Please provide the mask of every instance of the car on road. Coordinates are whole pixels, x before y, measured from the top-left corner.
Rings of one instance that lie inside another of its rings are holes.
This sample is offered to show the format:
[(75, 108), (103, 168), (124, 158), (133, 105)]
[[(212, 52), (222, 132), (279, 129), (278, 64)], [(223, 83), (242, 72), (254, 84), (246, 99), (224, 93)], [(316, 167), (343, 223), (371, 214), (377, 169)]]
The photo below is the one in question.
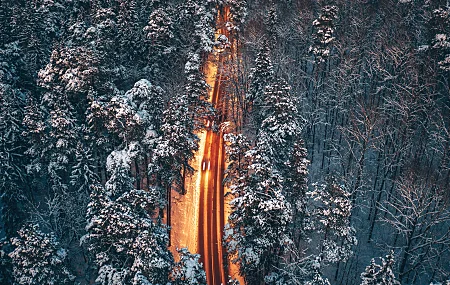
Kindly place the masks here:
[(202, 171), (210, 170), (210, 161), (208, 160), (203, 160), (202, 165)]

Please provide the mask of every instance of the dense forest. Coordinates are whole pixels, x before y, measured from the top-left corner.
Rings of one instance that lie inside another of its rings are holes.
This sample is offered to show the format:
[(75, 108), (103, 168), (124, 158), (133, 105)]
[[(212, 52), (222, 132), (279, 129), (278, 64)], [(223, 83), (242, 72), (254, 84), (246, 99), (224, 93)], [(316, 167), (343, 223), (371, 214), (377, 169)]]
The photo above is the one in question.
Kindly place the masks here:
[[(209, 128), (224, 135), (227, 166), (223, 182), (229, 191), (231, 213), (224, 228), (225, 259), (237, 265), (246, 285), (450, 284), (450, 2), (441, 0), (87, 0), (1, 0), (0, 11), (0, 284), (165, 284), (208, 284), (199, 255), (183, 247), (175, 254), (169, 250), (170, 229), (165, 220), (171, 191), (186, 194), (185, 179), (197, 171), (190, 163), (199, 147), (198, 132)], [(204, 65), (219, 53), (223, 99), (219, 108), (208, 101), (210, 86), (206, 85)], [(216, 32), (226, 28), (227, 36)], [(228, 284), (240, 283), (232, 277)]]

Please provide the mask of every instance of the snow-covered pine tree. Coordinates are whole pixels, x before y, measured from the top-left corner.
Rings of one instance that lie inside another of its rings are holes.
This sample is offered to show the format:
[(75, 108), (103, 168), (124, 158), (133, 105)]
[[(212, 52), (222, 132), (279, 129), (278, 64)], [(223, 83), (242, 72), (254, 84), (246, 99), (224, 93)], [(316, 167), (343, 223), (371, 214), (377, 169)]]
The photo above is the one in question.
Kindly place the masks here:
[(250, 163), (250, 159), (245, 155), (250, 149), (250, 143), (246, 137), (242, 134), (234, 134), (230, 133), (224, 135), (224, 140), (226, 143), (225, 148), (228, 165), (225, 174), (224, 183), (229, 186), (235, 185), (240, 177), (244, 177), (248, 171), (248, 167)]
[(283, 79), (278, 79), (265, 87), (262, 104), (259, 107), (262, 120), (260, 127), (260, 131), (265, 133), (264, 137), (267, 141), (267, 143), (273, 150), (270, 154), (281, 171), (282, 164), (285, 164), (293, 147), (299, 136), (302, 128), (301, 119), (297, 107), (297, 101), (290, 93), (290, 87)]
[(170, 42), (172, 38), (174, 38), (173, 26), (173, 22), (171, 17), (164, 8), (157, 8), (150, 14), (149, 19), (147, 24), (143, 29), (145, 36), (147, 40), (150, 45), (150, 52), (153, 59), (163, 59), (163, 55), (171, 52), (171, 47)]
[(208, 91), (210, 87), (205, 81), (204, 76), (200, 69), (201, 65), (201, 60), (199, 54), (195, 53), (188, 53), (188, 60), (185, 65), (186, 84), (185, 85), (185, 94), (187, 99), (189, 114), (195, 125), (195, 131), (204, 128), (205, 118), (211, 117), (214, 113), (212, 105), (207, 101), (209, 97)]
[(376, 281), (376, 275), (379, 270), (381, 266), (377, 264), (376, 265), (375, 259), (372, 258), (371, 261), (370, 265), (368, 265), (363, 273), (361, 273), (362, 285), (373, 285), (377, 284)]
[(263, 43), (259, 51), (255, 60), (255, 66), (251, 70), (249, 77), (250, 81), (249, 93), (247, 95), (247, 99), (249, 103), (252, 107), (251, 111), (252, 111), (255, 122), (254, 128), (259, 128), (264, 118), (262, 114), (262, 110), (264, 105), (264, 94), (266, 86), (272, 82), (274, 78), (274, 73), (272, 64), (270, 56), (270, 51), (269, 47), (267, 43)]
[(106, 105), (104, 111), (107, 117), (106, 118), (105, 126), (112, 138), (115, 145), (127, 144), (142, 138), (144, 133), (143, 122), (141, 118), (137, 113), (137, 112), (129, 98), (120, 92), (111, 98), (111, 99)]
[(381, 265), (376, 264), (374, 259), (371, 260), (371, 265), (367, 266), (365, 270), (361, 275), (362, 282), (361, 285), (400, 285), (400, 282), (396, 278), (393, 272), (394, 260), (394, 252), (392, 251), (385, 257), (387, 259), (381, 258)]
[(232, 210), (228, 220), (229, 224), (225, 228), (225, 238), (227, 249), (232, 261), (239, 264), (241, 273), (248, 284), (256, 284), (270, 273), (285, 245), (290, 242), (287, 233), (287, 229), (292, 217), (291, 207), (283, 195), (283, 179), (273, 164), (271, 149), (261, 132), (255, 148), (246, 153), (252, 160), (247, 174), (239, 178), (236, 184), (231, 186), (231, 193), (234, 197), (230, 204)]
[(432, 44), (432, 48), (438, 52), (440, 61), (438, 63), (439, 67), (444, 71), (450, 71), (450, 16), (450, 7), (447, 2), (447, 7), (441, 7), (433, 11), (432, 25), (434, 26), (433, 28), (436, 32)]
[(308, 217), (307, 208), (308, 198), (306, 194), (308, 189), (307, 181), (309, 161), (307, 158), (307, 152), (303, 140), (299, 139), (294, 145), (290, 154), (289, 159), (286, 163), (284, 188), (287, 201), (292, 205), (293, 211), (292, 234), (296, 242), (301, 243), (306, 236), (306, 232), (305, 228)]
[(97, 174), (97, 164), (94, 160), (91, 149), (81, 142), (78, 142), (75, 152), (75, 163), (72, 169), (70, 180), (70, 185), (78, 195), (89, 195), (89, 191), (90, 185), (94, 184), (99, 182), (99, 178)]
[(320, 257), (314, 255), (302, 257), (298, 250), (292, 247), (288, 248), (295, 251), (288, 253), (295, 258), (280, 262), (281, 266), (265, 278), (265, 283), (273, 285), (293, 285), (297, 284), (306, 285), (330, 285), (329, 280), (322, 275), (322, 266)]
[(270, 7), (268, 10), (267, 14), (265, 15), (264, 22), (266, 26), (266, 32), (270, 46), (271, 50), (275, 49), (276, 48), (278, 33), (277, 29), (279, 24), (279, 22), (276, 4), (272, 2)]
[(202, 265), (199, 261), (201, 255), (190, 253), (187, 248), (177, 249), (180, 259), (180, 260), (173, 265), (170, 276), (171, 284), (178, 285), (206, 285), (206, 275)]
[(334, 22), (336, 18), (337, 20), (338, 9), (336, 6), (330, 5), (326, 5), (321, 9), (321, 13), (317, 19), (313, 21), (313, 25), (315, 29), (315, 33), (313, 34), (314, 42), (309, 50), (315, 57), (315, 61), (319, 63), (325, 61), (329, 57), (331, 49), (331, 44), (334, 40)]
[(13, 268), (13, 276), (17, 284), (29, 285), (40, 284), (46, 285), (61, 284), (73, 284), (74, 277), (68, 270), (66, 266), (66, 259), (67, 255), (65, 250), (60, 247), (53, 233), (46, 234), (42, 232), (37, 224), (25, 224), (18, 232), (18, 237), (11, 239), (11, 243), (15, 248), (9, 255), (12, 260)]
[(225, 5), (229, 6), (230, 10), (230, 19), (232, 24), (233, 25), (228, 28), (239, 31), (242, 30), (244, 22), (245, 22), (248, 12), (247, 11), (247, 1), (245, 0), (226, 0)]
[(153, 188), (148, 191), (134, 189), (129, 173), (131, 160), (135, 154), (134, 149), (125, 150), (113, 152), (108, 158), (108, 170), (111, 176), (104, 189), (100, 184), (93, 187), (87, 214), (88, 222), (87, 230), (88, 234), (82, 238), (82, 242), (86, 242), (98, 268), (98, 275), (97, 282), (102, 285), (125, 284), (167, 284), (168, 274), (173, 262), (172, 256), (168, 250), (168, 236), (167, 229), (160, 223), (155, 223), (151, 215), (160, 204), (160, 192)]
[(189, 116), (188, 103), (186, 96), (175, 97), (170, 103), (168, 107), (163, 114), (163, 123), (161, 127), (162, 136), (158, 138), (152, 160), (149, 166), (150, 175), (157, 175), (161, 185), (165, 187), (172, 187), (181, 193), (185, 193), (184, 182), (185, 176), (192, 174), (194, 170), (189, 164), (190, 160), (194, 157), (194, 153), (198, 148), (199, 138), (194, 133), (194, 126), (192, 118)]
[(214, 34), (215, 30), (214, 25), (214, 21), (216, 13), (216, 5), (215, 1), (202, 0), (198, 1), (188, 0), (181, 3), (177, 8), (180, 12), (180, 24), (178, 32), (186, 47), (190, 52), (199, 53), (206, 53), (211, 52), (214, 44)]
[(349, 192), (341, 185), (340, 186), (334, 177), (330, 177), (325, 185), (314, 184), (313, 189), (306, 194), (312, 199), (311, 207), (313, 208), (311, 215), (312, 222), (314, 227), (317, 232), (323, 234), (319, 248), (321, 258), (324, 263), (334, 263), (347, 260), (353, 253), (352, 248), (357, 242), (354, 229), (350, 224), (350, 218), (352, 206)]
[(156, 138), (160, 135), (163, 118), (164, 103), (163, 99), (164, 91), (161, 87), (155, 85), (145, 79), (141, 79), (134, 84), (133, 88), (126, 92), (125, 95), (131, 103), (134, 110), (136, 110), (136, 115), (139, 116), (141, 122), (144, 129), (144, 135), (142, 141), (142, 146), (146, 148), (147, 153), (153, 149)]

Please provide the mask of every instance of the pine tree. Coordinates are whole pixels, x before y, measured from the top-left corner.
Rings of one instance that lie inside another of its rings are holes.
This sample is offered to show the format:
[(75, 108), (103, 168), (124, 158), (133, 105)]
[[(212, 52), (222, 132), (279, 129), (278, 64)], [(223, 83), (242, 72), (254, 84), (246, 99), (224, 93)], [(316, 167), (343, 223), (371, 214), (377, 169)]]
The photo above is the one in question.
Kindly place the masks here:
[(8, 255), (11, 257), (13, 265), (13, 273), (15, 281), (19, 284), (46, 284), (50, 285), (55, 284), (73, 284), (74, 275), (70, 274), (66, 266), (66, 260), (67, 254), (65, 250), (60, 248), (55, 236), (52, 233), (48, 234), (43, 233), (37, 224), (24, 225), (18, 232), (18, 237), (10, 240), (15, 249)]
[(432, 23), (433, 27), (436, 32), (435, 36), (432, 43), (433, 44), (432, 48), (438, 52), (440, 61), (438, 62), (439, 68), (445, 71), (450, 71), (450, 27), (449, 29), (450, 21), (450, 8), (447, 3), (447, 7), (443, 8), (442, 7), (434, 10), (433, 13)]
[(163, 99), (164, 91), (161, 87), (154, 85), (144, 78), (134, 84), (133, 88), (126, 92), (125, 95), (131, 103), (134, 110), (136, 110), (136, 115), (141, 119), (144, 132), (143, 145), (147, 147), (146, 151), (150, 153), (150, 148), (153, 148), (154, 140), (160, 135), (163, 118), (164, 103)]
[(247, 98), (252, 107), (251, 111), (252, 111), (255, 122), (255, 128), (259, 128), (264, 118), (262, 111), (264, 104), (264, 94), (266, 86), (272, 82), (274, 78), (274, 73), (272, 63), (270, 57), (270, 50), (268, 45), (264, 44), (259, 51), (255, 60), (255, 66), (251, 70), (250, 77), (249, 75), (250, 83), (249, 92)]
[(195, 53), (188, 53), (188, 60), (185, 66), (186, 83), (185, 86), (185, 94), (188, 101), (189, 111), (189, 116), (193, 119), (195, 126), (195, 130), (198, 130), (204, 128), (204, 124), (205, 118), (210, 117), (214, 114), (213, 109), (210, 103), (207, 101), (209, 97), (208, 91), (210, 87), (205, 81), (203, 73), (200, 70), (201, 63), (200, 56)]
[(376, 264), (374, 259), (371, 260), (371, 265), (367, 266), (365, 270), (361, 275), (362, 281), (361, 285), (399, 285), (400, 283), (396, 278), (393, 272), (394, 258), (392, 250), (389, 255), (386, 256), (386, 259), (381, 258), (382, 265)]
[(230, 19), (233, 25), (231, 28), (230, 26), (227, 28), (232, 29), (238, 31), (242, 30), (248, 13), (247, 8), (247, 1), (245, 0), (226, 0), (224, 3), (230, 7), (230, 13), (231, 11)]
[(171, 280), (171, 284), (178, 285), (193, 285), (197, 284), (202, 285), (206, 285), (206, 275), (202, 265), (199, 261), (201, 255), (190, 253), (187, 248), (177, 249), (180, 257), (180, 261), (176, 262), (172, 269), (170, 278)]
[(162, 135), (157, 140), (153, 158), (149, 166), (150, 175), (157, 175), (161, 184), (167, 188), (172, 187), (181, 193), (185, 193), (184, 182), (185, 176), (192, 174), (194, 170), (189, 164), (190, 160), (194, 157), (194, 153), (198, 148), (199, 138), (194, 133), (193, 121), (189, 115), (186, 95), (175, 98), (170, 102), (168, 107), (163, 114), (164, 119), (161, 128)]
[(307, 211), (307, 206), (308, 198), (306, 194), (308, 189), (308, 183), (307, 179), (309, 162), (307, 158), (307, 151), (302, 140), (298, 140), (294, 145), (289, 159), (286, 164), (285, 177), (285, 183), (284, 183), (286, 199), (293, 207), (293, 220), (292, 227), (294, 239), (299, 242), (306, 236), (306, 231), (305, 229), (309, 214)]
[(173, 27), (173, 22), (171, 16), (166, 11), (166, 9), (161, 8), (157, 8), (150, 14), (149, 19), (147, 24), (143, 30), (145, 34), (147, 40), (151, 46), (150, 48), (153, 56), (160, 60), (163, 59), (163, 55), (167, 53), (171, 52), (171, 48), (170, 43), (171, 39), (174, 38)]
[(230, 204), (232, 210), (225, 231), (225, 237), (227, 249), (232, 261), (239, 264), (241, 273), (251, 285), (261, 279), (266, 275), (270, 273), (285, 244), (289, 243), (287, 228), (292, 218), (291, 207), (283, 194), (283, 180), (279, 172), (275, 169), (270, 153), (270, 148), (264, 138), (260, 137), (255, 148), (247, 152), (246, 156), (251, 157), (252, 161), (248, 168), (248, 173), (238, 178), (236, 184), (231, 186), (231, 192), (234, 197)]
[(319, 63), (325, 61), (329, 57), (331, 49), (330, 44), (336, 39), (333, 37), (334, 29), (334, 22), (337, 18), (338, 8), (335, 6), (331, 6), (327, 5), (321, 9), (321, 13), (317, 19), (313, 21), (313, 25), (315, 29), (314, 38), (314, 44), (310, 47), (309, 51), (315, 56), (315, 61)]
[(103, 285), (122, 284), (166, 284), (168, 276), (173, 260), (171, 255), (167, 248), (168, 244), (168, 235), (167, 230), (162, 224), (154, 222), (151, 215), (156, 209), (160, 203), (159, 192), (153, 188), (146, 191), (133, 189), (132, 180), (129, 176), (130, 162), (135, 154), (133, 147), (132, 149), (113, 152), (108, 158), (108, 170), (111, 176), (104, 189), (100, 184), (93, 187), (87, 214), (88, 221), (87, 234), (81, 241), (89, 244), (89, 250), (94, 257), (98, 268), (98, 277), (96, 281)]
[(234, 134), (230, 133), (224, 135), (224, 141), (226, 142), (225, 149), (228, 165), (228, 166), (225, 172), (225, 176), (224, 181), (225, 185), (230, 186), (237, 183), (237, 179), (244, 176), (247, 172), (250, 161), (249, 157), (246, 157), (246, 152), (250, 150), (250, 143), (246, 137), (242, 134)]
[[(188, 50), (195, 53), (211, 52), (214, 44), (214, 21), (216, 13), (215, 5), (214, 1), (202, 0), (201, 1), (187, 0), (182, 3), (177, 9), (181, 11), (181, 19), (182, 25), (180, 28), (179, 32), (186, 43), (185, 43)], [(189, 36), (188, 40), (185, 36)]]
[(277, 9), (276, 5), (272, 2), (271, 5), (266, 15), (265, 14), (264, 22), (266, 26), (266, 31), (269, 42), (271, 49), (275, 49), (276, 48), (278, 33), (277, 29), (279, 24)]
[(314, 184), (314, 189), (306, 194), (313, 199), (313, 209), (311, 218), (318, 233), (323, 233), (324, 237), (322, 239), (320, 247), (320, 253), (322, 260), (326, 263), (333, 263), (347, 260), (353, 253), (352, 248), (357, 242), (354, 229), (350, 224), (350, 218), (352, 207), (350, 197), (350, 193), (342, 186), (338, 184), (334, 177), (330, 177), (325, 185), (320, 185)]
[(283, 80), (279, 79), (265, 87), (262, 104), (260, 106), (260, 114), (262, 119), (260, 131), (265, 133), (264, 137), (273, 150), (271, 154), (278, 166), (282, 165), (288, 160), (288, 156), (291, 151), (293, 146), (300, 134), (302, 126), (297, 106), (297, 102), (294, 97), (290, 94), (290, 86)]

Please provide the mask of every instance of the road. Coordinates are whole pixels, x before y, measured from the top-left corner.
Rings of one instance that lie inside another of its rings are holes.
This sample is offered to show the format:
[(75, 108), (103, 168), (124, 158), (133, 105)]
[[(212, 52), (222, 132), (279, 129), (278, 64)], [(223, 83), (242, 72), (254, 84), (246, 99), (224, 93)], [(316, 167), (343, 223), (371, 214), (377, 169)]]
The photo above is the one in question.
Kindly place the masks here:
[[(224, 224), (224, 188), (222, 183), (225, 165), (224, 156), (224, 146), (222, 133), (218, 133), (211, 130), (207, 130), (204, 149), (200, 172), (200, 191), (198, 248), (202, 263), (203, 263), (209, 285), (215, 285), (226, 284), (226, 274), (224, 269), (222, 240)], [(219, 68), (217, 72), (216, 79), (213, 88), (211, 101), (214, 106), (218, 106), (221, 99), (221, 85), (222, 75)]]
[[(188, 177), (186, 183), (187, 191), (186, 195), (181, 195), (175, 191), (171, 191), (172, 195), (171, 210), (172, 218), (170, 222), (171, 228), (171, 250), (177, 257), (176, 248), (188, 247), (191, 252), (199, 253), (206, 273), (208, 285), (215, 285), (226, 284), (229, 274), (236, 278), (237, 269), (233, 267), (235, 265), (226, 266), (227, 261), (223, 259), (223, 247), (222, 242), (224, 223), (229, 211), (224, 202), (224, 187), (222, 183), (225, 168), (224, 145), (222, 133), (212, 131), (210, 127), (198, 133), (200, 139), (199, 150), (192, 161), (192, 165), (197, 171), (192, 177)], [(221, 70), (225, 57), (230, 56), (230, 50), (220, 53), (216, 52), (209, 55), (207, 60), (204, 64), (205, 79), (212, 88), (209, 92), (209, 100), (221, 114), (226, 114), (226, 107), (222, 102), (222, 95), (221, 83), (225, 78)], [(224, 27), (217, 31), (216, 38), (222, 34), (228, 37), (228, 31), (224, 28), (227, 21), (228, 8), (218, 13), (218, 26)], [(215, 122), (217, 126), (225, 119), (222, 117)], [(229, 272), (224, 269), (229, 267)]]

